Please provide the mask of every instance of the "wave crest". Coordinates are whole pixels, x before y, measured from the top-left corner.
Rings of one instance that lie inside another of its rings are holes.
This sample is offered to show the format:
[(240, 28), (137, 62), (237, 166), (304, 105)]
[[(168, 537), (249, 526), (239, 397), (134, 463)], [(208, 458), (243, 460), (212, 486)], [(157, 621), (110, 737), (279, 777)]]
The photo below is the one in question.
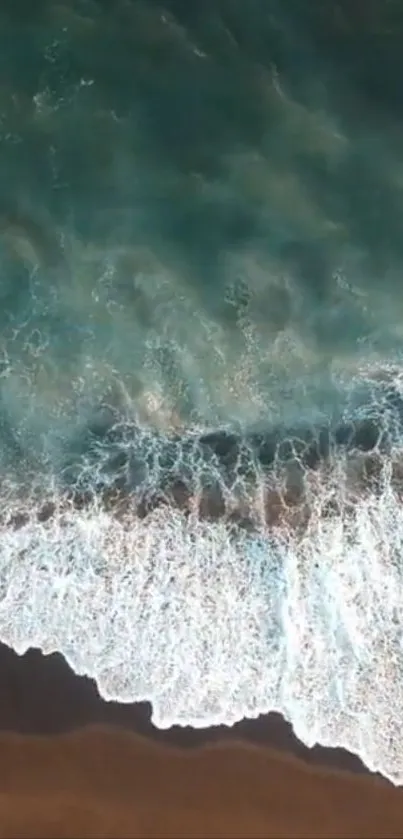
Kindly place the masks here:
[[(0, 639), (21, 653), (31, 646), (62, 652), (76, 672), (94, 677), (104, 698), (126, 702), (151, 700), (156, 726), (228, 724), (272, 710), (281, 711), (307, 745), (341, 746), (357, 753), (367, 765), (400, 785), (403, 781), (403, 762), (399, 745), (403, 702), (402, 578), (403, 509), (393, 481), (392, 459), (383, 455), (382, 484), (348, 498), (344, 459), (306, 477), (310, 514), (304, 530), (297, 530), (287, 512), (270, 532), (263, 524), (249, 531), (240, 527), (234, 532), (223, 518), (213, 522), (169, 505), (157, 507), (142, 519), (133, 509), (122, 522), (95, 497), (82, 510), (55, 496), (49, 516), (43, 515), (43, 503), (29, 501), (24, 518), (13, 524), (2, 522), (0, 536)], [(334, 499), (331, 511), (323, 504), (326, 497)]]

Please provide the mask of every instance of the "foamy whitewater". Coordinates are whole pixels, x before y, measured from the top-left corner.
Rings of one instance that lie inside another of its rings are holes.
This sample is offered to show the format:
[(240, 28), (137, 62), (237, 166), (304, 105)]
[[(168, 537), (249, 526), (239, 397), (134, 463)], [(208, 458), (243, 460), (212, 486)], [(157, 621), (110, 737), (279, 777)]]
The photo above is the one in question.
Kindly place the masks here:
[[(134, 513), (123, 521), (106, 511), (97, 497), (80, 511), (54, 495), (56, 508), (50, 517), (40, 516), (32, 498), (24, 507), (30, 518), (14, 528), (5, 519), (1, 531), (0, 564), (1, 572), (0, 639), (21, 654), (30, 647), (40, 647), (45, 653), (60, 650), (77, 673), (93, 676), (104, 699), (126, 702), (151, 700), (155, 725), (165, 729), (175, 724), (202, 727), (222, 723), (231, 725), (238, 720), (275, 710), (290, 720), (298, 737), (308, 745), (342, 746), (358, 754), (370, 769), (379, 771), (397, 785), (403, 783), (403, 758), (399, 747), (403, 704), (403, 607), (402, 584), (403, 506), (392, 480), (392, 466), (399, 458), (398, 447), (385, 454), (378, 489), (358, 492), (352, 488), (348, 454), (338, 453), (329, 464), (304, 476), (311, 518), (303, 530), (294, 527), (285, 514), (272, 530), (258, 523), (252, 533), (240, 528), (234, 534), (222, 518), (211, 522), (166, 505), (141, 518)], [(2, 500), (9, 511), (23, 507), (9, 495)], [(258, 510), (260, 487), (253, 496)], [(325, 514), (330, 500), (333, 514)]]
[[(76, 672), (93, 676), (104, 698), (126, 701), (150, 700), (156, 726), (227, 724), (271, 710), (282, 712), (304, 743), (346, 747), (396, 784), (403, 784), (401, 737), (403, 718), (403, 390), (400, 375), (389, 393), (372, 383), (377, 369), (403, 371), (403, 160), (403, 102), (401, 94), (402, 3), (365, 3), (217, 0), (213, 2), (68, 0), (0, 2), (0, 639), (22, 654), (29, 646), (62, 651)], [(244, 446), (234, 471), (235, 448), (226, 440), (221, 455), (197, 439), (218, 429), (238, 437), (263, 434), (263, 457)], [(86, 434), (105, 399), (128, 424), (126, 439), (100, 425), (94, 435)], [(287, 463), (289, 428), (306, 438)], [(284, 451), (276, 463), (270, 453), (273, 428)], [(372, 445), (370, 437), (386, 416), (388, 435)], [(307, 426), (325, 435), (315, 442), (306, 439)], [(199, 514), (203, 491), (214, 511)], [(326, 424), (335, 429), (341, 431), (328, 446)]]

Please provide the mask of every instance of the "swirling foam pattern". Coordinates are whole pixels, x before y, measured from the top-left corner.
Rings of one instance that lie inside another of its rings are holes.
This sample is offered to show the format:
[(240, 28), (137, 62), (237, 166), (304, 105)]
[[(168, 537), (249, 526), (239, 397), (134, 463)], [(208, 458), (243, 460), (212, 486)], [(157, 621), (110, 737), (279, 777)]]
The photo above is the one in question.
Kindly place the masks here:
[[(403, 614), (402, 571), (403, 513), (399, 472), (399, 449), (390, 430), (399, 417), (400, 394), (384, 390), (385, 404), (392, 404), (395, 413), (386, 417), (378, 407), (377, 424), (384, 432), (376, 440), (359, 434), (370, 413), (351, 424), (339, 422), (328, 436), (331, 445), (316, 460), (303, 454), (286, 459), (262, 460), (262, 436), (251, 435), (245, 444), (225, 433), (177, 440), (176, 458), (169, 465), (192, 481), (204, 472), (228, 479), (228, 450), (248, 445), (250, 468), (244, 470), (244, 497), (234, 487), (226, 494), (225, 510), (215, 517), (201, 514), (197, 504), (156, 503), (140, 515), (138, 504), (154, 473), (154, 489), (162, 485), (161, 452), (172, 451), (173, 440), (157, 434), (159, 453), (153, 473), (124, 493), (128, 500), (123, 516), (117, 514), (113, 503), (107, 505), (98, 480), (96, 492), (77, 498), (60, 485), (54, 489), (52, 500), (3, 497), (3, 508), (8, 511), (1, 524), (0, 572), (1, 578), (0, 637), (20, 653), (30, 646), (62, 651), (76, 672), (93, 676), (104, 698), (129, 702), (150, 699), (156, 726), (228, 724), (272, 710), (280, 711), (291, 721), (298, 736), (309, 745), (317, 743), (354, 749), (371, 769), (378, 770), (397, 784), (403, 781), (403, 764), (400, 747), (403, 654), (402, 639)], [(282, 511), (271, 528), (267, 526), (267, 508), (291, 462), (299, 462), (303, 473), (303, 490), (295, 501), (282, 492)], [(105, 451), (113, 445), (128, 451), (130, 436), (127, 425), (110, 428), (104, 438)], [(137, 469), (140, 448), (149, 455), (153, 434), (133, 428), (131, 436)], [(251, 527), (231, 526), (229, 512), (247, 500)], [(199, 459), (191, 462), (189, 451), (198, 449)], [(292, 509), (309, 511), (296, 519)], [(208, 444), (211, 452), (202, 458), (199, 454)], [(261, 446), (253, 459), (252, 442)]]
[[(21, 1), (1, 0), (0, 11), (0, 638), (20, 652), (32, 645), (63, 652), (78, 672), (93, 675), (103, 696), (126, 701), (150, 699), (156, 725), (227, 723), (271, 709), (282, 711), (304, 742), (345, 746), (396, 783), (403, 783), (400, 743), (402, 699), (402, 389), (389, 370), (377, 377), (376, 365), (402, 364), (403, 101), (401, 94), (402, 2), (363, 3), (223, 0)], [(110, 416), (96, 414), (101, 401), (110, 401)]]

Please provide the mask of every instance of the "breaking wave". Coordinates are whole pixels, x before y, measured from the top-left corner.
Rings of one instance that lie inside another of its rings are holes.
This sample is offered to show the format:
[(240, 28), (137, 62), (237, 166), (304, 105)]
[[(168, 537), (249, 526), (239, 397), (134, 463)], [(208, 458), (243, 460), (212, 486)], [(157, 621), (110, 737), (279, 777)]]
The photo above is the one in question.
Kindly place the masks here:
[[(400, 421), (401, 395), (396, 388), (380, 386), (376, 417), (369, 406), (350, 423), (342, 418), (328, 433), (328, 445), (323, 448), (323, 433), (293, 432), (267, 449), (273, 433), (246, 436), (244, 440), (224, 433), (178, 437), (113, 423), (91, 451), (76, 460), (75, 480), (69, 464), (70, 493), (59, 479), (49, 491), (26, 495), (3, 489), (0, 541), (0, 638), (21, 654), (29, 647), (62, 652), (77, 673), (93, 676), (104, 699), (126, 702), (151, 700), (156, 726), (229, 724), (276, 709), (290, 720), (298, 737), (308, 745), (342, 746), (359, 754), (365, 763), (399, 785), (403, 780), (400, 736), (403, 701), (403, 563), (402, 450), (392, 420)], [(132, 484), (123, 484), (117, 463), (124, 464)], [(190, 492), (174, 496), (180, 479)], [(298, 492), (292, 478), (298, 466), (301, 479)], [(98, 474), (91, 493), (88, 476)], [(377, 433), (368, 433), (370, 417)]]
[(62, 651), (76, 672), (93, 675), (103, 696), (126, 702), (150, 699), (156, 726), (228, 724), (273, 709), (284, 713), (303, 742), (347, 747), (395, 783), (403, 783), (400, 737), (402, 715), (403, 359), (402, 230), (403, 203), (401, 57), (402, 16), (395, 3), (378, 3), (376, 13), (358, 14), (353, 3), (202, 2), (128, 0), (118, 5), (95, 0), (67, 3), (44, 0), (15, 15), (15, 3), (1, 3), (0, 178), (0, 638), (21, 653), (30, 646)]

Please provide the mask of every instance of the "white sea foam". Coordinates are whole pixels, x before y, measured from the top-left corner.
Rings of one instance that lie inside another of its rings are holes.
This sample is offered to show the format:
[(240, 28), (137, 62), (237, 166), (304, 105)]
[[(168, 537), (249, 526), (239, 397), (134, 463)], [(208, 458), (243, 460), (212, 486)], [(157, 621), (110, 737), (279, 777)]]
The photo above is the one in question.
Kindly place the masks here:
[(30, 646), (63, 653), (76, 672), (93, 676), (103, 697), (125, 702), (151, 700), (154, 724), (164, 729), (175, 724), (198, 727), (235, 721), (271, 710), (282, 712), (291, 722), (297, 735), (308, 745), (342, 746), (358, 754), (371, 770), (378, 770), (396, 784), (403, 784), (403, 760), (400, 743), (403, 708), (403, 508), (391, 487), (386, 484), (381, 496), (365, 495), (356, 498), (353, 509), (326, 518), (317, 507), (302, 538), (284, 524), (273, 535), (241, 533), (234, 539), (222, 521), (212, 524), (184, 516), (172, 508), (157, 510), (143, 520), (134, 517), (129, 528), (97, 506), (81, 511), (67, 509), (41, 523), (34, 518), (18, 529), (3, 525), (0, 535), (0, 639), (22, 654)]

